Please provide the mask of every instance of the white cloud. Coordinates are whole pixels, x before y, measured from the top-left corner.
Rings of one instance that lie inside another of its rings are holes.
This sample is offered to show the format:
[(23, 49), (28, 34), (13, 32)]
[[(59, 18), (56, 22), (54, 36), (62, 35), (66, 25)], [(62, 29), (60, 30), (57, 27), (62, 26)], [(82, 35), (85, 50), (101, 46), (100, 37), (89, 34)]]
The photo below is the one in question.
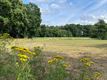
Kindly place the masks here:
[[(69, 0), (30, 0), (28, 1), (35, 3), (36, 5), (37, 3), (40, 8), (42, 14), (43, 22), (46, 22), (46, 24), (58, 24), (71, 23), (75, 22), (73, 23), (84, 23), (82, 24), (87, 23), (94, 23), (98, 21), (98, 19), (105, 19), (103, 20), (107, 21), (106, 13), (107, 13), (106, 9), (103, 7), (107, 4), (107, 0), (90, 0), (90, 1), (86, 0), (88, 2), (85, 3), (87, 4), (83, 4), (86, 2), (81, 2), (84, 1), (85, 1), (85, 0), (81, 0), (79, 3), (78, 0), (77, 1), (76, 3), (76, 0), (74, 5), (72, 2), (72, 0), (67, 1)], [(106, 11), (104, 12), (103, 13), (103, 8)], [(59, 15), (62, 13), (64, 15)], [(58, 18), (57, 20), (55, 19)]]
[(41, 8), (40, 10), (42, 14), (49, 14), (50, 10), (49, 9), (45, 9)]
[(97, 22), (99, 20), (97, 19), (102, 19), (107, 22), (107, 18), (106, 15), (98, 15), (100, 16), (94, 15), (84, 15), (80, 17), (80, 23), (85, 24), (93, 24)]
[(30, 2), (37, 3), (43, 3), (48, 1), (46, 0), (29, 0)]
[(54, 3), (50, 5), (51, 8), (56, 9), (57, 9), (61, 7), (57, 4)]
[(107, 23), (107, 19), (103, 20)]
[(83, 21), (88, 20), (95, 20), (97, 17), (93, 15), (82, 15), (81, 17), (80, 15), (80, 20), (85, 20)]

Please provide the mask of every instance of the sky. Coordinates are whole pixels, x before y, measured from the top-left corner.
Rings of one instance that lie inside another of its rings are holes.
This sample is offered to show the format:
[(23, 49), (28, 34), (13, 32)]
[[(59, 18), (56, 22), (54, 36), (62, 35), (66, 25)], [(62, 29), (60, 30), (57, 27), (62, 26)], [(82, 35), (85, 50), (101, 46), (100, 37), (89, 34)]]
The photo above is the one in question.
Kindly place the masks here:
[(39, 7), (41, 12), (42, 24), (51, 25), (62, 25), (75, 23), (76, 24), (93, 24), (97, 22), (99, 18), (100, 19), (104, 19), (107, 23), (107, 0), (24, 0), (24, 3), (28, 3), (30, 2), (35, 3)]

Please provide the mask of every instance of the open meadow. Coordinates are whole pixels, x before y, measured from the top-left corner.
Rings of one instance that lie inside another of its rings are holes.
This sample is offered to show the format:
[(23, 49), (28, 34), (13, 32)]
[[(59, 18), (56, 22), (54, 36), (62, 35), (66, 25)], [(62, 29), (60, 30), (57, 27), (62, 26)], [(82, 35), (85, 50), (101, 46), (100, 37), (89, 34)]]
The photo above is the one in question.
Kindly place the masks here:
[(63, 37), (61, 38), (41, 38), (25, 39), (16, 39), (14, 43), (15, 45), (28, 48), (32, 49), (34, 47), (39, 46), (43, 48), (43, 52), (44, 54), (49, 56), (59, 54), (57, 55), (62, 55), (66, 57), (66, 58), (72, 66), (76, 68), (77, 66), (76, 62), (80, 57), (87, 56), (92, 58), (97, 64), (96, 63), (96, 68), (97, 68), (104, 73), (104, 79), (101, 80), (107, 80), (107, 40), (99, 40), (88, 38), (71, 38), (73, 37), (69, 38)]
[(0, 80), (107, 80), (107, 9), (107, 0), (0, 0)]

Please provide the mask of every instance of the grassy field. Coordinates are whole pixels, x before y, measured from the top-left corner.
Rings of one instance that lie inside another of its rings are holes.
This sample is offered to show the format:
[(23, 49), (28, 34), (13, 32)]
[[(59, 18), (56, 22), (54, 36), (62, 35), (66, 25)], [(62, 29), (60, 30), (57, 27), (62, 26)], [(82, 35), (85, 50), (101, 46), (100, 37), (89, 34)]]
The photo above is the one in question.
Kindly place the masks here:
[(43, 50), (46, 54), (51, 55), (56, 53), (62, 55), (66, 56), (71, 64), (76, 63), (76, 60), (81, 57), (84, 56), (89, 56), (93, 58), (97, 64), (96, 66), (98, 69), (103, 71), (105, 75), (104, 76), (105, 79), (103, 80), (107, 80), (107, 40), (98, 40), (87, 38), (35, 38), (31, 39), (16, 39), (14, 44), (18, 46), (26, 47), (31, 49), (36, 46), (44, 47), (43, 48)]
[(96, 55), (98, 58), (98, 56), (105, 57), (107, 52), (107, 40), (96, 40), (88, 38), (36, 38), (32, 39), (16, 39), (15, 41), (15, 45), (25, 47), (32, 49), (33, 47), (38, 46), (43, 47), (43, 50), (46, 51), (51, 52), (64, 53), (69, 55), (70, 56), (77, 57), (81, 56), (81, 53), (91, 53), (88, 55), (92, 54), (90, 55)]

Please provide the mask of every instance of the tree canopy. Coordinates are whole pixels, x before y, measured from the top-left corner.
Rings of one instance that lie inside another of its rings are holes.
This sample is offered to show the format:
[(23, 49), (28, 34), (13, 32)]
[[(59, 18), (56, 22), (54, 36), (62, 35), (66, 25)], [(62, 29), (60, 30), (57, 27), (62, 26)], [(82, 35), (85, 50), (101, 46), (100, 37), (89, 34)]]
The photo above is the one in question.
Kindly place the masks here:
[(11, 36), (16, 37), (27, 37), (31, 36), (30, 37), (34, 36), (34, 35), (36, 32), (37, 27), (40, 27), (41, 19), (40, 9), (34, 4), (32, 3), (27, 4), (23, 4), (21, 0), (0, 0), (0, 32), (2, 33), (6, 32), (10, 34)]

